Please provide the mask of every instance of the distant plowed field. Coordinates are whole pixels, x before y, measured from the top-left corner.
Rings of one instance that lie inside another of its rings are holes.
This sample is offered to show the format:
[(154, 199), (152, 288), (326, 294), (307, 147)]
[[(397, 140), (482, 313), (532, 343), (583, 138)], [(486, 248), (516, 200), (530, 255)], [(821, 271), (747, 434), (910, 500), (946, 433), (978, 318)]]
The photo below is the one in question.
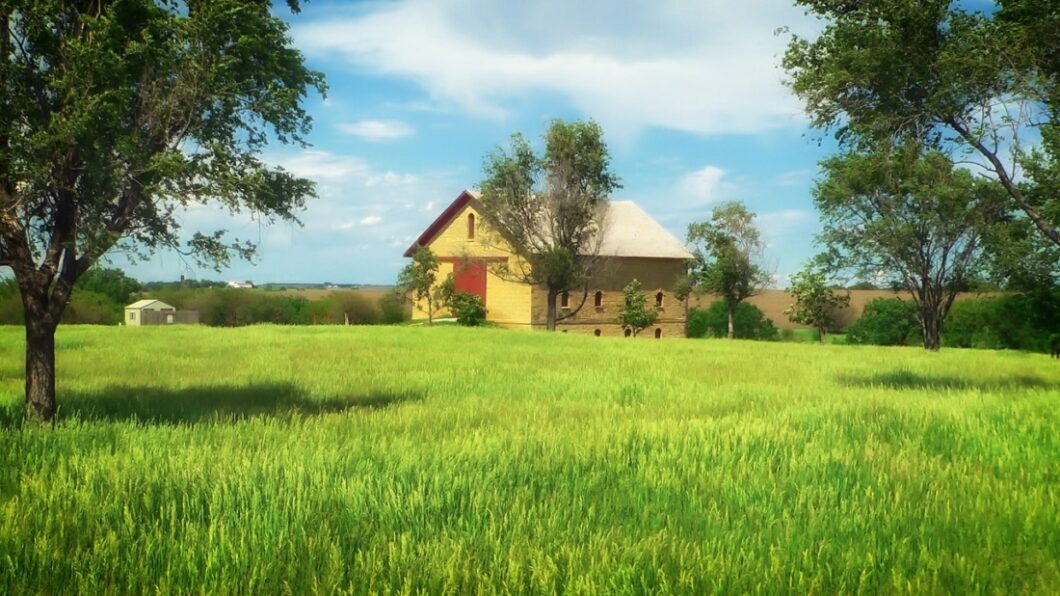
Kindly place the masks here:
[(53, 429), (21, 425), (22, 328), (0, 326), (0, 594), (565, 593), (594, 594), (812, 593), (1055, 594), (1060, 577), (1060, 364), (1038, 354), (709, 340), (660, 342), (455, 327), (258, 327), (61, 327), (58, 336), (60, 422)]
[[(782, 290), (769, 289), (746, 300), (760, 309), (767, 318), (771, 319), (777, 328), (809, 328), (806, 326), (792, 323), (784, 312), (793, 301), (792, 295)], [(850, 295), (850, 306), (837, 313), (838, 328), (844, 328), (861, 316), (866, 304), (877, 298), (900, 298), (904, 300), (913, 300), (909, 293), (898, 293), (886, 290), (851, 290)], [(707, 307), (719, 298), (711, 295), (705, 295), (701, 297), (693, 297), (690, 301), (691, 306)], [(973, 298), (981, 295), (975, 294), (959, 294), (957, 300)]]

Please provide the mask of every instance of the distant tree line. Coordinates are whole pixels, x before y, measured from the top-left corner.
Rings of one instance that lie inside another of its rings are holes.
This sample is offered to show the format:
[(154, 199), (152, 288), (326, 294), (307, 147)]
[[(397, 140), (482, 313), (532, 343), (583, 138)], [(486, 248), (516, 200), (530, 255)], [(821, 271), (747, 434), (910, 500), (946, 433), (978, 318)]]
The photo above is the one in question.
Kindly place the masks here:
[[(1044, 353), (1049, 352), (1056, 335), (1055, 329), (1060, 329), (1060, 288), (1049, 291), (985, 295), (957, 300), (950, 309), (940, 343), (943, 347), (1022, 350)], [(839, 318), (832, 315), (824, 333), (843, 333), (841, 343), (856, 345), (909, 346), (922, 345), (923, 333), (918, 317), (918, 304), (912, 299), (878, 298), (867, 303), (860, 317), (845, 327), (838, 324)], [(734, 336), (739, 339), (764, 340), (794, 340), (797, 334), (789, 329), (779, 330), (755, 305), (743, 302), (734, 309)], [(727, 305), (721, 299), (708, 307), (690, 309), (687, 323), (689, 338), (726, 337), (728, 333)]]
[[(198, 281), (141, 283), (118, 269), (97, 267), (89, 270), (78, 280), (62, 318), (63, 324), (87, 324), (114, 325), (123, 321), (123, 307), (142, 297), (158, 299), (181, 310), (199, 311), (200, 323), (211, 326), (240, 326), (261, 323), (292, 325), (331, 324), (390, 324), (402, 322), (408, 318), (407, 309), (400, 296), (392, 291), (375, 300), (355, 291), (336, 290), (319, 299), (268, 291), (226, 288), (224, 282)], [(12, 279), (0, 281), (0, 324), (24, 324), (24, 316), (17, 286)]]

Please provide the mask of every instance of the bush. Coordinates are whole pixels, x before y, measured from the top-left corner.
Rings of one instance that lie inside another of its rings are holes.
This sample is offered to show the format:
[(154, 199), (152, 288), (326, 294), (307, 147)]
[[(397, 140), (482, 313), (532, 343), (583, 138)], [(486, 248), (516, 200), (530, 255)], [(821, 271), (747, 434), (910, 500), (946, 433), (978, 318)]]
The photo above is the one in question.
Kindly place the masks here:
[(376, 305), (360, 293), (349, 291), (340, 292), (333, 292), (324, 300), (327, 305), (326, 312), (329, 321), (338, 324), (343, 324), (347, 322), (351, 324), (374, 324), (379, 321), (380, 315)]
[(401, 323), (407, 320), (408, 316), (402, 295), (396, 291), (392, 291), (385, 294), (378, 299), (378, 308), (380, 312), (380, 322), (384, 324), (392, 324)]
[(917, 340), (920, 330), (920, 326), (917, 317), (917, 308), (915, 303), (894, 298), (879, 298), (869, 302), (865, 307), (861, 317), (848, 327), (846, 341), (850, 344), (875, 345), (906, 345)]
[[(766, 340), (775, 340), (779, 335), (771, 320), (766, 318), (760, 309), (753, 305), (742, 301), (737, 306), (734, 312), (734, 331), (737, 338), (743, 339)], [(711, 337), (727, 337), (727, 308), (725, 302), (718, 300), (705, 309), (694, 308), (690, 310), (688, 317), (688, 337), (692, 338)]]
[(1014, 349), (1043, 352), (1049, 352), (1051, 335), (1060, 328), (1060, 289), (1029, 294), (1016, 294), (986, 298), (968, 299), (955, 303), (946, 322), (943, 336), (945, 345), (955, 347), (998, 349)]
[(63, 324), (87, 324), (114, 325), (122, 321), (123, 305), (116, 302), (104, 294), (82, 290), (75, 289), (61, 319)]
[(449, 308), (453, 316), (455, 317), (458, 324), (469, 326), (477, 326), (482, 324), (485, 320), (487, 312), (481, 297), (477, 295), (466, 292), (455, 292), (449, 302)]

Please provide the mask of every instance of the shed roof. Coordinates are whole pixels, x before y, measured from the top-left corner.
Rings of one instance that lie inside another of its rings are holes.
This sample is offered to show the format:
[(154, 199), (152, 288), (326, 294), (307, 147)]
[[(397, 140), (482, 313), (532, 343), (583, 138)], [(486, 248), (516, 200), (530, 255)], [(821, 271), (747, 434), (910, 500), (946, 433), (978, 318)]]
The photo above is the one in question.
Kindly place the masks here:
[(127, 309), (137, 309), (135, 310), (143, 309), (150, 306), (154, 306), (158, 309), (175, 309), (174, 307), (158, 300), (152, 299), (143, 299), (124, 307)]

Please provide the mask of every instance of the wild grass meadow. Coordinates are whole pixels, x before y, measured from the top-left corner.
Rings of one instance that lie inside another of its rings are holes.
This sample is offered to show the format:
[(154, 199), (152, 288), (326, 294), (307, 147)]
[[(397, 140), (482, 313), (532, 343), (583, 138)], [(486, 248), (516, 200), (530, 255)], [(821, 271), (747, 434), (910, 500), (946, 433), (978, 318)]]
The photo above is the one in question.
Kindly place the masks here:
[(935, 354), (916, 349), (708, 340), (628, 340), (448, 327), (375, 327), (127, 328), (61, 327), (58, 340), (60, 422), (53, 430), (21, 425), (22, 329), (0, 329), (0, 593), (554, 593), (1056, 593), (1060, 584), (1060, 364), (1038, 354), (947, 349)]

